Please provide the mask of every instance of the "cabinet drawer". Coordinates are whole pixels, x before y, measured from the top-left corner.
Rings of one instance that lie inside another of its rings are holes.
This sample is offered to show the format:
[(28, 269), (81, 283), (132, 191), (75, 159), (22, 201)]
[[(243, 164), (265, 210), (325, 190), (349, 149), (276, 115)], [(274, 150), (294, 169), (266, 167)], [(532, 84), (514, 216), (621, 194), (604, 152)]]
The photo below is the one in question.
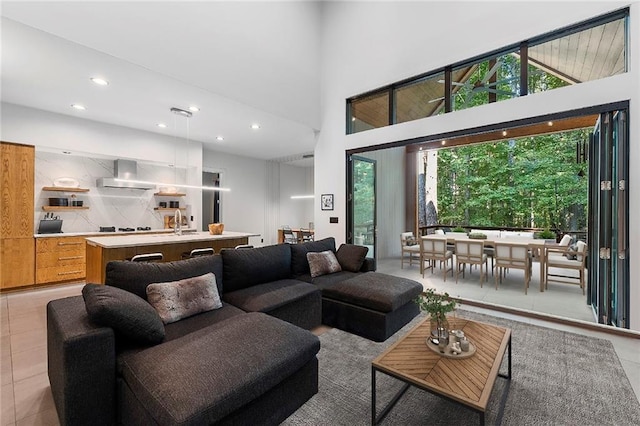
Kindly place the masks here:
[(85, 250), (79, 250), (59, 251), (55, 251), (43, 253), (37, 253), (36, 258), (36, 264), (37, 268), (41, 268), (72, 265), (82, 265), (86, 262), (85, 255)]
[(67, 251), (80, 249), (84, 250), (86, 245), (85, 237), (52, 237), (50, 238), (38, 238), (36, 242), (36, 252), (40, 253), (52, 251)]
[(36, 283), (38, 284), (52, 282), (64, 281), (74, 279), (83, 279), (86, 275), (86, 271), (85, 264), (83, 263), (79, 265), (67, 265), (51, 267), (39, 268), (36, 269)]

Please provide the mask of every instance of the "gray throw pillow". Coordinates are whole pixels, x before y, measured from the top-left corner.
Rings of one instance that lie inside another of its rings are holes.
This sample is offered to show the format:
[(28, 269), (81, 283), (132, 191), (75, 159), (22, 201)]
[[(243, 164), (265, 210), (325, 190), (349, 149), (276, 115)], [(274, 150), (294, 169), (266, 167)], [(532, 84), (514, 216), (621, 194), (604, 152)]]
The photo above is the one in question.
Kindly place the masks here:
[(336, 256), (342, 270), (353, 272), (359, 272), (364, 262), (369, 249), (364, 246), (349, 244), (342, 244), (337, 251)]
[(311, 252), (307, 253), (307, 259), (308, 259), (311, 277), (316, 277), (331, 273), (339, 272), (342, 270), (340, 264), (337, 259), (335, 254), (330, 250), (320, 252)]
[(575, 244), (573, 244), (568, 247), (568, 252), (564, 255), (566, 256), (568, 260), (576, 260), (577, 258), (577, 254), (576, 256), (575, 251), (576, 253), (578, 248), (577, 243)]
[(189, 317), (199, 313), (221, 308), (222, 304), (217, 288), (215, 275), (211, 272), (200, 276), (188, 278), (182, 280), (162, 283), (156, 283), (148, 285), (146, 289), (148, 302), (153, 306), (164, 323), (167, 324), (175, 322), (181, 319)]
[(81, 289), (89, 319), (99, 325), (113, 328), (116, 333), (131, 340), (140, 342), (153, 344), (161, 342), (165, 336), (165, 329), (162, 321), (152, 306), (143, 299), (132, 293), (113, 286), (94, 284), (87, 284)]

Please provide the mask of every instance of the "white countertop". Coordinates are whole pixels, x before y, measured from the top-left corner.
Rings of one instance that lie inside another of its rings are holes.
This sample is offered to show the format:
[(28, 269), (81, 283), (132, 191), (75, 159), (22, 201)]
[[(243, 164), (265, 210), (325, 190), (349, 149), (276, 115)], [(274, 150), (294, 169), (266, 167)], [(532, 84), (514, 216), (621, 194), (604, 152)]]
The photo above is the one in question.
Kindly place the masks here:
[(189, 232), (182, 235), (176, 235), (172, 233), (168, 233), (147, 235), (142, 235), (139, 233), (118, 236), (100, 237), (91, 237), (85, 239), (89, 245), (98, 246), (105, 248), (117, 248), (141, 246), (156, 245), (162, 245), (174, 243), (182, 243), (203, 241), (221, 240), (239, 238), (245, 238), (259, 236), (260, 234), (242, 232), (224, 231), (222, 235), (212, 235), (208, 232)]
[[(76, 232), (62, 233), (40, 234), (34, 234), (34, 238), (62, 237), (91, 236), (102, 236), (106, 237), (111, 236), (116, 236), (148, 234), (155, 234), (162, 233), (166, 234), (175, 232), (171, 229), (151, 229), (153, 230), (139, 231), (126, 231), (104, 232)], [(197, 230), (194, 228), (183, 228), (183, 232), (194, 232)]]

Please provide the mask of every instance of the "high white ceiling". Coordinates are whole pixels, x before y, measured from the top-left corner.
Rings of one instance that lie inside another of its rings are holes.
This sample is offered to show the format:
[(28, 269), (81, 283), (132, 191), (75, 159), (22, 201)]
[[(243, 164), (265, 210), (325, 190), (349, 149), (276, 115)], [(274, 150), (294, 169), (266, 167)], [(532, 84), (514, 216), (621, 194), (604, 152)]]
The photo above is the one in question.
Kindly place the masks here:
[[(203, 142), (205, 148), (264, 159), (295, 159), (313, 151), (320, 120), (319, 67), (319, 2), (16, 2), (2, 1), (2, 101), (34, 108), (157, 133), (173, 135), (176, 116), (169, 111), (171, 107), (186, 109), (193, 104), (202, 109), (189, 120), (189, 139)], [(97, 75), (111, 82), (107, 87), (97, 86), (89, 80)], [(86, 111), (77, 111), (69, 106), (75, 102), (86, 106)], [(257, 131), (250, 128), (252, 123), (259, 123), (261, 128)], [(165, 130), (156, 126), (161, 122), (168, 124)], [(218, 135), (225, 137), (223, 142), (215, 140)]]

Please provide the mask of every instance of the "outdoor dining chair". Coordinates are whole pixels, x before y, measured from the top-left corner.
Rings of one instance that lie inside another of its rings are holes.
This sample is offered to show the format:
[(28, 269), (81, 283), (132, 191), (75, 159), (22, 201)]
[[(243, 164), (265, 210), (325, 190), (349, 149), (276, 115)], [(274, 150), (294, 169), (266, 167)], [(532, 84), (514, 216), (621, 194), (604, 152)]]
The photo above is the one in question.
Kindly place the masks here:
[[(443, 268), (443, 279), (446, 283), (446, 275), (450, 270), (453, 278), (453, 252), (447, 249), (447, 238), (440, 236), (431, 235), (421, 237), (420, 244), (421, 273), (424, 279), (425, 262), (428, 265), (426, 269), (431, 269), (432, 273), (436, 262), (439, 262), (441, 270)], [(451, 266), (448, 266), (450, 260)]]
[(458, 281), (458, 277), (462, 268), (462, 275), (464, 279), (466, 265), (470, 265), (470, 273), (472, 265), (479, 265), (480, 271), (480, 284), (482, 289), (483, 283), (486, 278), (486, 274), (488, 266), (487, 256), (484, 252), (484, 242), (480, 240), (467, 239), (469, 240), (455, 240), (456, 266), (456, 284)]
[(532, 264), (528, 246), (524, 244), (505, 243), (496, 241), (494, 246), (495, 274), (495, 286), (497, 291), (499, 280), (501, 284), (505, 269), (520, 269), (524, 271), (524, 290), (526, 295), (530, 283), (532, 271)]

